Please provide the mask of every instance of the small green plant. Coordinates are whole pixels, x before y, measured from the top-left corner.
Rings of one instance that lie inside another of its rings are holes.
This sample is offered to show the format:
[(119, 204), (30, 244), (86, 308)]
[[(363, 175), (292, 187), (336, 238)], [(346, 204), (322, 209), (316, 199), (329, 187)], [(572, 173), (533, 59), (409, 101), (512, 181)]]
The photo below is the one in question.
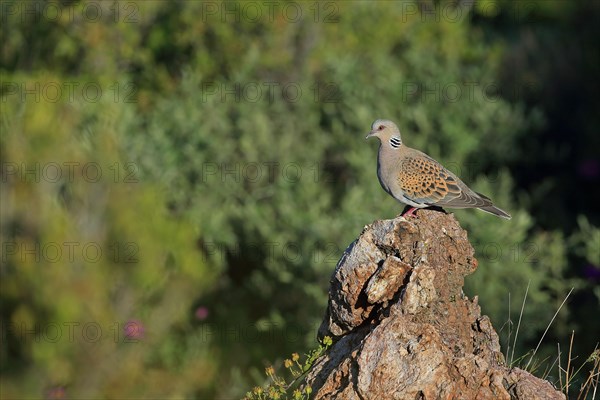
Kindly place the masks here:
[(284, 367), (288, 371), (286, 374), (290, 380), (289, 383), (283, 376), (277, 375), (273, 366), (269, 366), (265, 369), (265, 373), (271, 382), (265, 387), (256, 386), (251, 392), (247, 392), (243, 400), (264, 400), (271, 399), (276, 400), (281, 399), (308, 400), (312, 391), (311, 386), (300, 387), (301, 378), (311, 369), (315, 361), (326, 352), (333, 342), (331, 337), (325, 336), (317, 348), (312, 350), (307, 354), (304, 362), (300, 363), (300, 355), (294, 352), (289, 359), (284, 360)]

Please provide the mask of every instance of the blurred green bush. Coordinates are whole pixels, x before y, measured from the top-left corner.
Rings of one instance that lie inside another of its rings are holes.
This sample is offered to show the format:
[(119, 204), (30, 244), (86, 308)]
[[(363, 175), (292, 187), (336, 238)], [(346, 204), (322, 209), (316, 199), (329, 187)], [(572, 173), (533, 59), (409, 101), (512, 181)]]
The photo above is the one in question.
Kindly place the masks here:
[[(182, 217), (173, 217), (164, 206), (167, 200), (164, 188), (149, 182), (141, 182), (120, 150), (123, 124), (134, 113), (111, 102), (100, 102), (81, 109), (64, 99), (52, 103), (27, 99), (23, 103), (7, 101), (3, 106), (2, 271), (0, 287), (2, 294), (2, 398), (61, 397), (65, 387), (68, 397), (88, 398), (107, 397), (152, 397), (183, 396), (209, 384), (218, 366), (205, 356), (212, 351), (201, 337), (194, 339), (189, 316), (195, 298), (206, 292), (214, 279), (195, 244), (199, 229)], [(18, 81), (24, 84), (62, 82), (57, 77), (41, 77)]]
[[(585, 311), (599, 306), (578, 268), (584, 263), (598, 267), (597, 248), (585, 238), (598, 236), (597, 213), (570, 229), (538, 223), (539, 214), (516, 166), (546, 155), (520, 152), (519, 146), (548, 124), (544, 109), (497, 91), (514, 83), (506, 78), (507, 45), (504, 33), (493, 24), (523, 24), (506, 18), (512, 3), (477, 2), (475, 9), (460, 8), (463, 18), (453, 18), (456, 2), (371, 2), (277, 3), (272, 7), (259, 2), (74, 2), (56, 3), (61, 16), (53, 18), (47, 2), (3, 2), (2, 51), (2, 271), (0, 315), (2, 324), (1, 381), (2, 397), (142, 397), (235, 398), (263, 380), (264, 366), (315, 346), (315, 333), (326, 304), (328, 279), (345, 247), (375, 218), (391, 218), (403, 209), (381, 190), (375, 174), (376, 146), (362, 139), (374, 118), (391, 118), (399, 122), (405, 143), (431, 154), (514, 216), (510, 223), (473, 210), (456, 212), (476, 249), (481, 268), (466, 283), (466, 295), (477, 296), (498, 329), (511, 317), (514, 322), (529, 281), (530, 285), (517, 354), (532, 348), (570, 287), (577, 287)], [(554, 340), (565, 341), (571, 329), (598, 329), (598, 324), (580, 320), (567, 306), (553, 326), (541, 357), (555, 353)], [(86, 252), (67, 257), (71, 241), (103, 251), (93, 263)], [(534, 12), (551, 20), (572, 17), (538, 4)], [(77, 333), (91, 322), (103, 330), (97, 342)], [(48, 330), (60, 325), (63, 336), (57, 341)], [(52, 242), (63, 250), (62, 257), (51, 256)], [(549, 178), (549, 185), (560, 185), (564, 177)], [(581, 350), (591, 352), (590, 341), (582, 341)], [(55, 163), (64, 175), (54, 180)], [(68, 327), (73, 326), (75, 340), (68, 340)]]

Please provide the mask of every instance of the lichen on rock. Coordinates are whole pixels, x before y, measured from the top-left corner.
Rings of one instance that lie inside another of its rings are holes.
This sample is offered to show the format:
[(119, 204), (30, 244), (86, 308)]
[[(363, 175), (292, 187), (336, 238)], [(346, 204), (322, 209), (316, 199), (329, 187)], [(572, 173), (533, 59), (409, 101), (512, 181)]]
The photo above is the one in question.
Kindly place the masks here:
[(463, 294), (464, 277), (476, 271), (478, 264), (466, 233), (453, 216), (432, 210), (420, 210), (417, 218), (398, 217), (392, 220), (379, 220), (365, 227), (360, 235), (344, 252), (332, 276), (326, 313), (318, 332), (318, 337), (331, 336), (336, 341), (328, 353), (316, 361), (305, 383), (313, 388), (314, 399), (565, 399), (564, 395), (553, 388), (551, 384), (522, 370), (506, 366), (500, 348), (498, 336), (487, 316), (482, 316), (476, 296), (472, 301)]

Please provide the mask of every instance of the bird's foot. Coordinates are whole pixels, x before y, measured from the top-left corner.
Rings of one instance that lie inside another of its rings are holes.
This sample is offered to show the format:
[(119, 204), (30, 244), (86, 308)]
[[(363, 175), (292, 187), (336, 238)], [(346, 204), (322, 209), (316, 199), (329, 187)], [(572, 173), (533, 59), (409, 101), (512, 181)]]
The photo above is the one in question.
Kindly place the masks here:
[(404, 217), (411, 216), (415, 218), (418, 216), (415, 213), (417, 209), (418, 208), (412, 207), (411, 207), (401, 215)]

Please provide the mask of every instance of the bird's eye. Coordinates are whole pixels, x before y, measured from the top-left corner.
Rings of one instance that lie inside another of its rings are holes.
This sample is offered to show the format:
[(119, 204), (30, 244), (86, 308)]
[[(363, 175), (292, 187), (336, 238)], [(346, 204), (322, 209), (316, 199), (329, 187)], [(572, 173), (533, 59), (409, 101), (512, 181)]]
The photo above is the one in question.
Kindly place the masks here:
[(382, 126), (381, 124), (378, 128), (379, 131), (382, 131), (384, 128), (383, 124)]

